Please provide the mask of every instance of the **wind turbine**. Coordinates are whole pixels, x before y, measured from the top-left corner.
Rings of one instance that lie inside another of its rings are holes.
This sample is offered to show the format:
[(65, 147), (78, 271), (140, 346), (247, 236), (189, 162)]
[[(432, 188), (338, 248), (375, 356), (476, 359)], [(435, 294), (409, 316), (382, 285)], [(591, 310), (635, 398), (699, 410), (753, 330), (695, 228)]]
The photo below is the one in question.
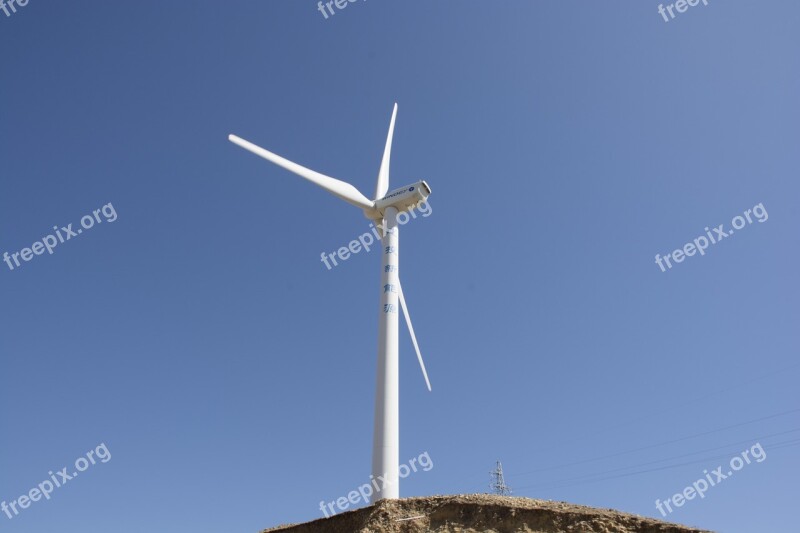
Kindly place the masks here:
[(229, 135), (229, 141), (315, 184), (363, 211), (367, 218), (371, 219), (382, 232), (382, 265), (378, 333), (378, 350), (372, 466), (372, 478), (383, 485), (378, 499), (399, 499), (399, 388), (398, 309), (401, 307), (428, 390), (431, 386), (414, 332), (399, 279), (399, 232), (397, 217), (399, 213), (410, 210), (426, 200), (432, 191), (424, 180), (387, 193), (389, 186), (389, 172), (393, 135), (397, 111), (395, 103), (391, 119), (383, 157), (378, 175), (374, 199), (370, 200), (349, 183), (322, 174), (304, 167), (234, 135)]

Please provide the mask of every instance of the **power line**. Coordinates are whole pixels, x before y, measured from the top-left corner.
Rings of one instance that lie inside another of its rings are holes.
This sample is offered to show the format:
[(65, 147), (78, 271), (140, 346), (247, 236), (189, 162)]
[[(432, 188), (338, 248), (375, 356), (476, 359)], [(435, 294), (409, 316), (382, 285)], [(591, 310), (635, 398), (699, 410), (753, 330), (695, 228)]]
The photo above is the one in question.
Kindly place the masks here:
[[(800, 431), (800, 427), (791, 430), (754, 437), (748, 439), (710, 448), (657, 460), (593, 473), (554, 481), (546, 483), (542, 483), (542, 486), (548, 486), (555, 483), (578, 481), (585, 479), (591, 479), (597, 476), (602, 476), (607, 474), (632, 469), (682, 458), (707, 452), (726, 448), (746, 443), (757, 442), (764, 439)], [(530, 485), (522, 488), (528, 488), (537, 486), (539, 485)]]
[(769, 419), (775, 418), (800, 411), (800, 408), (791, 410), (759, 418), (740, 423), (722, 427), (707, 431), (642, 447), (627, 450), (603, 456), (547, 467), (541, 468), (518, 474), (518, 476), (530, 475), (530, 474), (593, 462), (626, 454), (663, 446), (687, 440), (742, 426)]
[[(704, 395), (693, 398), (681, 404), (677, 404), (670, 406), (674, 409), (688, 405), (695, 405), (698, 401), (732, 390), (740, 388), (745, 385), (761, 380), (776, 374), (782, 374), (787, 370), (800, 366), (800, 362), (796, 362), (791, 364), (753, 378), (735, 383), (727, 387), (710, 392)], [(643, 416), (635, 418), (628, 422), (608, 428), (609, 429), (614, 429), (628, 425), (633, 422), (644, 419), (649, 417), (649, 415), (643, 415)]]
[[(674, 468), (711, 461), (715, 459), (730, 457), (726, 454), (693, 461), (633, 472), (611, 476), (602, 477), (581, 482), (566, 483), (555, 482), (556, 484), (545, 486), (531, 486), (521, 487), (520, 490), (527, 489), (532, 489), (539, 490), (560, 488), (597, 482), (643, 474), (657, 471), (666, 470)], [(800, 445), (800, 439), (796, 439), (775, 444), (770, 447), (770, 451)]]
[[(695, 397), (681, 404), (670, 405), (670, 408), (676, 408), (688, 405), (694, 405), (699, 401), (728, 391), (738, 389), (749, 384), (777, 374), (782, 374), (786, 371), (794, 368), (800, 366), (800, 362), (791, 364), (746, 380), (735, 383), (727, 387), (710, 392), (701, 396)], [(575, 438), (561, 441), (544, 450), (554, 449), (562, 445), (586, 439), (591, 436), (597, 435), (611, 430), (629, 426), (640, 420), (646, 419), (650, 415), (643, 415), (613, 426), (608, 426), (593, 432), (589, 432)]]

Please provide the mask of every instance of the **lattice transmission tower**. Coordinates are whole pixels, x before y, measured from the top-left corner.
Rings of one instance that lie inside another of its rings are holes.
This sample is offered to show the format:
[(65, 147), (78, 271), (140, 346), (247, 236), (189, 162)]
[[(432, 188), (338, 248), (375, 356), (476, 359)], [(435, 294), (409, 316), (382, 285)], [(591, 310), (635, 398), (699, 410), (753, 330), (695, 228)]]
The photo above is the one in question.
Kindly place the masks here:
[(511, 494), (511, 489), (505, 482), (501, 462), (498, 460), (496, 464), (496, 468), (490, 472), (491, 478), (490, 488), (493, 494), (506, 496)]

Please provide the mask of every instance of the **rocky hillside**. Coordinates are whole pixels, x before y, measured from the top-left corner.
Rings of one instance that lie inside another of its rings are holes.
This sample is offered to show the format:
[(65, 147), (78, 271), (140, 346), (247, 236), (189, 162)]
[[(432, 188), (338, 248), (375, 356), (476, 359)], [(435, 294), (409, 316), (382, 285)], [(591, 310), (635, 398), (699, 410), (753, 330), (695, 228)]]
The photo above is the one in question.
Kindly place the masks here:
[(280, 526), (263, 532), (308, 533), (515, 533), (710, 533), (706, 531), (606, 509), (598, 509), (565, 503), (522, 498), (485, 495), (460, 495), (413, 498), (379, 502), (375, 505), (303, 524)]

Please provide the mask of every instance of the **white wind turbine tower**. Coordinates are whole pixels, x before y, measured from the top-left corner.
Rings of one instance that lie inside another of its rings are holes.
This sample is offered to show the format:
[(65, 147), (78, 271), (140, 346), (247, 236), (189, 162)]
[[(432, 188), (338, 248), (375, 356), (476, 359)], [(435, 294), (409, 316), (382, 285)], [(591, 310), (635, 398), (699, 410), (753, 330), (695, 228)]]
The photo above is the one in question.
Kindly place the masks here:
[(399, 499), (399, 375), (398, 344), (398, 307), (402, 309), (428, 390), (432, 390), (410, 319), (399, 278), (399, 232), (397, 217), (399, 213), (412, 209), (427, 199), (431, 191), (426, 182), (421, 181), (388, 193), (391, 151), (397, 108), (396, 103), (392, 115), (384, 152), (378, 176), (374, 200), (370, 200), (350, 184), (311, 170), (266, 150), (234, 135), (229, 136), (230, 141), (247, 150), (310, 181), (345, 201), (363, 210), (367, 217), (375, 222), (376, 227), (382, 228), (382, 267), (379, 315), (377, 375), (374, 426), (372, 474), (375, 481), (382, 477), (384, 485), (377, 499)]

